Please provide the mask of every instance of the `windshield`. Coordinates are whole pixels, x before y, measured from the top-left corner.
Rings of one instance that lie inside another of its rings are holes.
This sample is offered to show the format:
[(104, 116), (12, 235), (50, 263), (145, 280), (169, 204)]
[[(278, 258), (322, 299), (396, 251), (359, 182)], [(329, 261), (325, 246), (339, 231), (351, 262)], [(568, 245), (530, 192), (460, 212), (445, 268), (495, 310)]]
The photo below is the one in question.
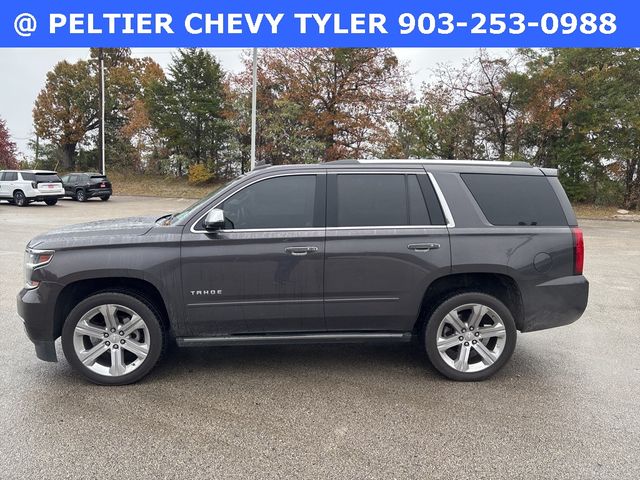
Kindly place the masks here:
[(188, 218), (197, 211), (204, 205), (215, 195), (230, 188), (245, 177), (246, 173), (237, 178), (217, 186), (207, 195), (190, 206), (181, 212), (174, 215), (167, 219), (167, 223), (172, 224), (176, 224)]

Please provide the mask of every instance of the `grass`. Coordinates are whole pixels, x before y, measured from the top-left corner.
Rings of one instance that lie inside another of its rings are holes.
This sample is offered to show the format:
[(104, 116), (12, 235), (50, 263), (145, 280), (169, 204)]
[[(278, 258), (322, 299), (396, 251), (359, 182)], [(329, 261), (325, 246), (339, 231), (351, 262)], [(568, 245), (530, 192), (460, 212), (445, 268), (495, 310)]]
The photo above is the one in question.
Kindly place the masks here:
[[(578, 218), (589, 219), (614, 219), (614, 215), (620, 215), (617, 211), (621, 207), (609, 206), (605, 206), (590, 204), (574, 204), (573, 207)], [(640, 215), (640, 211), (636, 210), (629, 211), (629, 215)]]
[(194, 185), (189, 183), (185, 177), (179, 178), (159, 175), (127, 173), (115, 172), (107, 172), (115, 195), (154, 196), (176, 198), (188, 198), (197, 199), (201, 198), (209, 193), (217, 187), (215, 183), (200, 185)]
[[(114, 194), (119, 195), (150, 196), (199, 199), (206, 195), (219, 186), (215, 183), (196, 185), (190, 184), (185, 177), (180, 178), (157, 175), (112, 172), (108, 175), (113, 184)], [(578, 218), (589, 219), (613, 219), (619, 207), (593, 205), (594, 204), (574, 204), (574, 209)], [(640, 211), (629, 211), (630, 214), (640, 215)]]

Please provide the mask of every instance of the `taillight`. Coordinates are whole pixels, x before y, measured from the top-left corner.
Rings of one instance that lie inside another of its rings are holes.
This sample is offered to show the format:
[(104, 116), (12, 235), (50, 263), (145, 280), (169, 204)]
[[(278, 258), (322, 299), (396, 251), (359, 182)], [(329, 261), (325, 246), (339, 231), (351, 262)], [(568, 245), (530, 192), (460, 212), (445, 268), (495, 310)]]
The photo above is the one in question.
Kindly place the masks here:
[(37, 182), (31, 182), (32, 188), (35, 189), (37, 188)]
[(582, 229), (578, 227), (574, 227), (572, 230), (573, 242), (574, 264), (574, 275), (580, 275), (583, 273), (584, 257), (584, 242)]

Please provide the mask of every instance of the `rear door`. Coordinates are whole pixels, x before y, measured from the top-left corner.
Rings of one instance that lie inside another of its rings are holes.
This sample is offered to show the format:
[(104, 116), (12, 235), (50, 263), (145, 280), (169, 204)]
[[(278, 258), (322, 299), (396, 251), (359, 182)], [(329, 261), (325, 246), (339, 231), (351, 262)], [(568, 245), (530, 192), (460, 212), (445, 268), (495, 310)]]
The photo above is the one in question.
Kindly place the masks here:
[(444, 215), (429, 177), (424, 170), (398, 171), (367, 171), (359, 169), (351, 172), (340, 172), (327, 174), (327, 237), (325, 251), (325, 315), (328, 331), (410, 331), (415, 323), (426, 288), (436, 278), (450, 271), (450, 242)]
[(241, 186), (216, 205), (224, 210), (226, 225), (222, 231), (206, 232), (202, 225), (202, 216), (189, 228), (185, 229), (182, 244), (182, 268), (183, 290), (191, 336), (210, 336), (249, 333), (324, 331), (323, 290), (325, 196), (326, 192), (325, 175), (319, 172), (307, 174), (282, 174), (261, 178)]

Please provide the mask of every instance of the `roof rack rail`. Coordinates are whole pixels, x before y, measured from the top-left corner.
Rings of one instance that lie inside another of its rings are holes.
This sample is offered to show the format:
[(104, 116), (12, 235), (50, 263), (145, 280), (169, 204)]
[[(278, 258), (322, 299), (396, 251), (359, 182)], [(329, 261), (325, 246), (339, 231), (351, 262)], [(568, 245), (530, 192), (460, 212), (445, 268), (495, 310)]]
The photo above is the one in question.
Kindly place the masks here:
[(453, 165), (471, 165), (502, 166), (525, 167), (532, 167), (529, 163), (521, 161), (503, 161), (481, 160), (461, 160), (439, 159), (363, 159), (355, 161), (358, 163), (365, 164), (370, 164), (391, 163), (393, 162), (409, 164), (430, 164)]

